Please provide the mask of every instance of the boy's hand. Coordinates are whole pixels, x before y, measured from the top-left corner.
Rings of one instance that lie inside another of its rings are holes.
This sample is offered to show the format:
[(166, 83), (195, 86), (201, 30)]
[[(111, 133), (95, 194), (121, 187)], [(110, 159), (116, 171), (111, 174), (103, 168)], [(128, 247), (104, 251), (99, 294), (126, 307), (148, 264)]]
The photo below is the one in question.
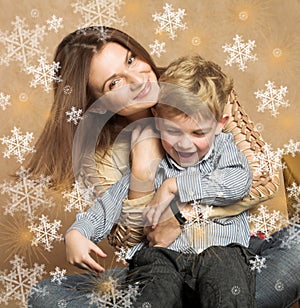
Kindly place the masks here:
[(91, 271), (95, 271), (99, 273), (103, 272), (106, 270), (98, 264), (88, 253), (93, 252), (104, 259), (107, 256), (98, 246), (84, 236), (77, 230), (72, 230), (66, 234), (65, 239), (66, 249), (66, 253), (67, 261), (71, 264), (83, 269), (86, 269)]
[(163, 182), (163, 183), (156, 192), (153, 198), (150, 202), (146, 207), (143, 213), (143, 217), (145, 221), (145, 225), (148, 226), (152, 225), (152, 229), (156, 228), (161, 216), (168, 207), (174, 198), (177, 191), (177, 186), (175, 178), (169, 178)]
[(161, 218), (156, 228), (154, 229), (150, 226), (145, 226), (144, 231), (146, 235), (149, 242), (149, 246), (162, 247), (167, 247), (173, 243), (175, 239), (179, 236), (182, 230), (170, 207), (168, 207), (161, 217)]

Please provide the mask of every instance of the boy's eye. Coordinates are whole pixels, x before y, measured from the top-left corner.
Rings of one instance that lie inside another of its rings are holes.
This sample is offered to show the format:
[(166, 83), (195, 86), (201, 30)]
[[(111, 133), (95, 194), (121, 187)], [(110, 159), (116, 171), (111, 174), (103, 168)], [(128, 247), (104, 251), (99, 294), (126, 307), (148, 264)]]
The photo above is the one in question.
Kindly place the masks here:
[(182, 132), (175, 130), (166, 130), (167, 133), (171, 135), (178, 135)]
[(202, 131), (197, 131), (193, 133), (195, 136), (200, 137), (204, 137), (208, 134)]

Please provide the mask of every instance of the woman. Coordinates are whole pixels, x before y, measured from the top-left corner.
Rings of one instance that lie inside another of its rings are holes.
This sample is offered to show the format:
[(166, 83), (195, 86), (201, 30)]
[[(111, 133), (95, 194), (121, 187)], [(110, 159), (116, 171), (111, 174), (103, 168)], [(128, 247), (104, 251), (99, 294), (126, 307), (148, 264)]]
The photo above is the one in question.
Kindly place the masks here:
[[(73, 147), (73, 164), (76, 180), (80, 180), (87, 186), (94, 186), (98, 195), (120, 178), (128, 165), (130, 144), (137, 139), (141, 140), (131, 153), (133, 179), (147, 189), (141, 191), (132, 187), (129, 193), (132, 204), (148, 196), (150, 192), (146, 185), (152, 181), (154, 174), (145, 163), (159, 160), (162, 155), (158, 140), (154, 138), (143, 138), (145, 131), (134, 131), (132, 138), (130, 132), (126, 134), (114, 145), (118, 133), (129, 124), (137, 120), (150, 116), (150, 107), (154, 105), (158, 89), (156, 82), (162, 69), (157, 68), (146, 50), (133, 39), (121, 31), (112, 28), (92, 27), (69, 34), (58, 46), (54, 61), (60, 63), (61, 68), (58, 73), (62, 78), (62, 83), (54, 84), (54, 102), (50, 117), (36, 146), (36, 153), (29, 164), (33, 174), (51, 175), (54, 187), (60, 188), (71, 185), (75, 179), (72, 170), (72, 147), (73, 139), (77, 140)], [(299, 298), (300, 251), (299, 243), (290, 249), (281, 248), (282, 239), (287, 235), (285, 229), (274, 235), (269, 243), (254, 237), (251, 241), (250, 247), (259, 255), (268, 260), (268, 267), (257, 275), (257, 299), (258, 307), (287, 307)], [(31, 307), (54, 307), (64, 300), (75, 307), (82, 307), (88, 304), (88, 298), (82, 286), (87, 277), (77, 275), (69, 277), (60, 287), (47, 280), (43, 281), (32, 293), (28, 301)], [(155, 230), (145, 228), (150, 245), (168, 246), (180, 234), (180, 226), (173, 216), (161, 222)], [(236, 204), (221, 212), (216, 213), (214, 217), (234, 215), (260, 202), (259, 194), (256, 198), (252, 196), (247, 202)], [(81, 110), (87, 115), (74, 136), (76, 128), (66, 122), (65, 112), (74, 107)], [(90, 256), (84, 256), (76, 260), (69, 261), (85, 269), (89, 268), (85, 258)], [(104, 254), (97, 246), (90, 242), (86, 250)], [(261, 190), (270, 191), (270, 181), (265, 185), (259, 183)], [(66, 85), (73, 91), (68, 95), (64, 93)], [(113, 234), (110, 242), (120, 246)], [(283, 287), (279, 291), (275, 282), (282, 283)], [(109, 100), (96, 100), (104, 94)], [(124, 232), (136, 232), (129, 227)], [(95, 150), (96, 141), (96, 156), (89, 153)], [(99, 123), (98, 127), (94, 127), (89, 124)], [(88, 139), (86, 132), (92, 133)], [(104, 270), (98, 265), (99, 272)], [(45, 292), (40, 291), (45, 287)], [(86, 140), (91, 139), (92, 143)]]

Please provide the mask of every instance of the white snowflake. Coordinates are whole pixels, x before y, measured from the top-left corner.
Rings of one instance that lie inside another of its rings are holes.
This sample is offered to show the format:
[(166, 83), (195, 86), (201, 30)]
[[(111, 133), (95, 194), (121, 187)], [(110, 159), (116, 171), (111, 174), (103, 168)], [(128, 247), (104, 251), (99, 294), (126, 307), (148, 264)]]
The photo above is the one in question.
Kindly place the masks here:
[(75, 210), (80, 213), (84, 212), (87, 207), (90, 207), (94, 205), (93, 198), (94, 188), (92, 187), (85, 188), (83, 185), (76, 181), (72, 186), (73, 187), (71, 192), (67, 191), (62, 192), (63, 198), (67, 198), (68, 202), (65, 208), (65, 211), (71, 212), (71, 210)]
[(300, 202), (300, 186), (299, 184), (298, 186), (296, 182), (294, 182), (293, 181), (292, 186), (289, 186), (285, 189), (289, 192), (288, 196), (289, 198), (293, 198), (297, 201)]
[(233, 64), (237, 64), (239, 69), (243, 71), (245, 71), (247, 67), (247, 62), (250, 61), (254, 61), (258, 60), (256, 54), (251, 54), (251, 53), (255, 46), (255, 42), (254, 40), (252, 41), (248, 40), (248, 42), (244, 43), (242, 36), (240, 36), (236, 34), (236, 35), (233, 39), (234, 43), (232, 45), (228, 43), (222, 46), (223, 49), (225, 53), (228, 53), (228, 57), (225, 62), (225, 66), (226, 65), (232, 66)]
[(57, 17), (54, 15), (52, 15), (51, 19), (49, 19), (46, 21), (49, 26), (48, 25), (48, 30), (54, 30), (55, 33), (58, 33), (58, 30), (61, 28), (63, 28), (62, 21), (63, 23), (63, 18), (59, 17)]
[(183, 19), (186, 14), (184, 9), (179, 9), (175, 12), (171, 4), (166, 3), (163, 7), (164, 11), (163, 13), (159, 13), (155, 12), (155, 14), (152, 14), (152, 19), (153, 17), (154, 22), (158, 22), (159, 26), (156, 29), (156, 34), (164, 32), (167, 32), (169, 36), (173, 41), (177, 35), (176, 32), (178, 30), (183, 30), (187, 29), (186, 23), (184, 23), (182, 19)]
[(60, 67), (60, 63), (58, 62), (54, 62), (53, 60), (52, 64), (48, 64), (46, 61), (45, 57), (40, 57), (38, 61), (40, 65), (36, 66), (28, 66), (26, 69), (26, 73), (34, 75), (34, 77), (30, 84), (30, 88), (31, 87), (37, 88), (37, 85), (42, 85), (44, 89), (47, 93), (51, 90), (52, 86), (53, 81), (54, 82), (58, 83), (62, 81), (61, 76), (57, 76), (57, 72), (58, 72)]
[(192, 211), (188, 212), (183, 210), (182, 212), (184, 216), (187, 220), (186, 226), (189, 226), (195, 224), (201, 226), (212, 223), (212, 222), (209, 218), (209, 216), (214, 206), (202, 205), (199, 201), (195, 200), (191, 203), (192, 207)]
[(41, 49), (40, 44), (43, 40), (44, 36), (46, 35), (45, 30), (45, 26), (41, 27), (35, 24), (35, 29), (31, 30), (28, 29), (28, 26), (25, 22), (25, 18), (21, 19), (18, 15), (12, 23), (14, 27), (12, 32), (9, 35), (8, 30), (4, 32), (0, 31), (0, 41), (4, 44), (6, 49), (6, 53), (0, 57), (0, 64), (8, 65), (12, 61), (16, 61), (21, 62), (24, 67), (28, 66), (31, 60), (41, 56), (46, 56), (46, 50)]
[(11, 105), (10, 99), (10, 95), (7, 95), (2, 92), (0, 92), (0, 106), (4, 112), (5, 109), (6, 111), (6, 107), (10, 105)]
[(157, 55), (159, 58), (161, 55), (161, 53), (165, 53), (166, 52), (165, 47), (165, 42), (161, 42), (161, 43), (157, 40), (155, 39), (154, 43), (153, 44), (149, 44), (150, 50), (151, 48), (150, 54), (153, 55)]
[(40, 224), (36, 225), (37, 224), (32, 224), (29, 228), (31, 233), (32, 232), (35, 236), (32, 241), (32, 245), (34, 246), (38, 246), (39, 244), (43, 244), (44, 248), (48, 251), (49, 251), (53, 248), (52, 243), (55, 241), (59, 241), (63, 240), (63, 238), (61, 234), (57, 234), (58, 229), (61, 227), (61, 222), (60, 220), (56, 220), (55, 219), (53, 223), (50, 223), (48, 217), (44, 215), (43, 215), (38, 219), (40, 220)]
[(269, 81), (264, 85), (266, 86), (266, 90), (259, 90), (255, 92), (254, 92), (256, 99), (260, 99), (260, 103), (257, 108), (258, 112), (265, 112), (263, 111), (268, 110), (270, 111), (272, 116), (276, 117), (279, 114), (278, 109), (280, 107), (288, 107), (289, 105), (288, 100), (283, 100), (286, 95), (288, 91), (287, 92), (287, 87), (280, 86), (280, 88), (279, 89), (275, 87), (274, 82)]
[(22, 164), (25, 159), (24, 157), (27, 153), (31, 153), (35, 152), (35, 150), (34, 146), (30, 146), (31, 141), (34, 139), (33, 134), (34, 133), (25, 132), (27, 133), (23, 136), (19, 128), (15, 127), (11, 130), (12, 135), (10, 137), (6, 136), (0, 138), (3, 144), (7, 145), (7, 149), (3, 152), (3, 156), (6, 158), (10, 158), (10, 156), (14, 156), (16, 157), (18, 162)]
[(284, 150), (285, 148), (284, 153), (286, 155), (291, 155), (293, 157), (297, 156), (296, 155), (296, 153), (300, 153), (300, 141), (296, 142), (292, 139), (290, 139), (288, 144), (284, 144)]
[(249, 218), (249, 222), (252, 224), (251, 227), (251, 231), (255, 233), (255, 234), (259, 234), (261, 232), (267, 237), (265, 238), (269, 238), (271, 234), (277, 230), (283, 223), (283, 219), (281, 215), (280, 216), (280, 211), (275, 211), (270, 212), (264, 205), (260, 205), (258, 209), (259, 214), (250, 214)]
[(35, 263), (33, 268), (26, 268), (27, 264), (24, 262), (24, 258), (19, 256), (15, 255), (13, 260), (9, 261), (12, 265), (12, 269), (9, 273), (5, 270), (0, 272), (0, 280), (4, 287), (5, 292), (1, 292), (0, 297), (0, 303), (3, 303), (7, 305), (9, 301), (16, 301), (22, 307), (27, 307), (27, 298), (30, 291), (33, 286), (41, 279), (43, 274), (45, 274), (45, 265), (39, 265)]
[(86, 297), (89, 299), (89, 303), (90, 305), (94, 305), (97, 307), (107, 307), (120, 308), (118, 307), (127, 308), (131, 308), (133, 303), (136, 299), (139, 294), (139, 285), (137, 284), (133, 285), (129, 284), (125, 290), (125, 288), (121, 289), (118, 289), (117, 286), (112, 285), (111, 289), (112, 288), (111, 292), (99, 293), (98, 293), (94, 291)]
[(267, 266), (265, 265), (266, 259), (266, 258), (258, 256), (257, 254), (254, 259), (249, 261), (251, 265), (251, 269), (252, 271), (257, 270), (258, 273), (261, 273), (262, 268), (266, 268)]
[(60, 300), (58, 303), (58, 307), (61, 308), (66, 308), (68, 305), (67, 301), (64, 299)]
[(54, 277), (51, 278), (51, 282), (55, 282), (59, 285), (61, 285), (63, 280), (67, 280), (67, 277), (65, 277), (66, 271), (66, 269), (62, 269), (62, 271), (57, 265), (55, 268), (55, 271), (51, 271), (50, 274), (50, 275)]
[(15, 182), (6, 183), (0, 184), (1, 194), (8, 194), (11, 200), (11, 202), (7, 204), (4, 214), (10, 214), (13, 216), (14, 212), (21, 211), (26, 213), (25, 219), (32, 220), (34, 217), (36, 210), (42, 208), (42, 207), (47, 208), (51, 207), (53, 204), (53, 200), (46, 198), (45, 194), (45, 190), (49, 187), (50, 178), (41, 176), (37, 179), (30, 179), (29, 170), (21, 167), (20, 171), (16, 173), (19, 179)]
[(76, 33), (76, 34), (80, 35), (79, 34), (87, 35), (89, 32), (93, 32), (97, 36), (99, 41), (105, 42), (111, 37), (109, 33), (109, 29), (105, 26), (91, 26), (87, 28), (82, 28), (77, 30)]
[(270, 145), (266, 143), (262, 148), (263, 151), (255, 154), (254, 156), (253, 154), (253, 161), (257, 163), (254, 172), (255, 175), (267, 173), (271, 178), (273, 177), (277, 174), (279, 170), (283, 169), (285, 167), (283, 163), (282, 162), (282, 156), (284, 153), (283, 149), (277, 148), (277, 150), (273, 152), (271, 145)]
[(123, 247), (122, 247), (117, 251), (115, 251), (115, 255), (117, 256), (116, 262), (121, 262), (125, 265), (127, 264), (126, 259), (126, 257), (128, 250), (127, 250)]
[(80, 13), (83, 18), (83, 22), (78, 26), (81, 28), (87, 27), (95, 25), (106, 26), (112, 26), (116, 25), (120, 27), (126, 25), (126, 22), (124, 21), (125, 17), (121, 18), (117, 16), (117, 13), (120, 9), (124, 2), (123, 0), (78, 0), (70, 5), (74, 8), (74, 13)]
[(68, 122), (73, 122), (76, 126), (82, 118), (82, 109), (76, 109), (76, 107), (72, 106), (71, 109), (72, 110), (66, 111), (66, 115), (68, 116), (67, 121)]
[(292, 248), (292, 247), (300, 244), (300, 229), (299, 224), (292, 224), (287, 227), (287, 232), (282, 241), (281, 247), (283, 247)]

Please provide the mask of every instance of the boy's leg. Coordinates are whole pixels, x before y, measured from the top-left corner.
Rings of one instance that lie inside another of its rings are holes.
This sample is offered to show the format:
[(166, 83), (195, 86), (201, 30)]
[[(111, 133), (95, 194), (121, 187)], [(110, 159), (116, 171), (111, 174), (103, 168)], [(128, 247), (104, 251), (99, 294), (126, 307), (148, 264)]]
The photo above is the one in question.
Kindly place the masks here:
[(226, 308), (233, 307), (256, 308), (255, 291), (255, 271), (251, 270), (249, 260), (255, 256), (250, 250), (238, 245), (232, 244), (225, 247), (219, 246), (214, 246), (207, 249), (200, 254), (193, 270), (195, 279), (194, 283), (198, 299), (194, 301), (190, 307), (219, 307)]
[(106, 301), (105, 297), (101, 298), (101, 294), (99, 292), (95, 292), (99, 280), (103, 280), (108, 277), (112, 277), (120, 282), (124, 281), (128, 271), (124, 266), (123, 268), (119, 268), (108, 270), (100, 276), (96, 276), (90, 273), (84, 274), (77, 274), (64, 277), (67, 279), (62, 280), (60, 284), (51, 281), (52, 278), (45, 279), (40, 282), (31, 289), (28, 298), (28, 308), (44, 308), (67, 307), (77, 308), (88, 307), (100, 307)]
[(250, 242), (250, 246), (263, 262), (264, 266), (261, 268), (261, 272), (256, 274), (256, 288), (257, 308), (270, 308), (289, 307), (300, 299), (300, 225), (295, 224), (287, 227), (273, 234), (270, 240), (262, 240), (256, 237), (251, 238)]
[(165, 248), (155, 247), (149, 247), (138, 251), (130, 262), (130, 269), (128, 275), (128, 279), (129, 283), (139, 282), (141, 286), (140, 295), (133, 304), (133, 307), (170, 308), (182, 307), (182, 300), (183, 276), (180, 272), (184, 272), (186, 265), (186, 255), (181, 254)]

